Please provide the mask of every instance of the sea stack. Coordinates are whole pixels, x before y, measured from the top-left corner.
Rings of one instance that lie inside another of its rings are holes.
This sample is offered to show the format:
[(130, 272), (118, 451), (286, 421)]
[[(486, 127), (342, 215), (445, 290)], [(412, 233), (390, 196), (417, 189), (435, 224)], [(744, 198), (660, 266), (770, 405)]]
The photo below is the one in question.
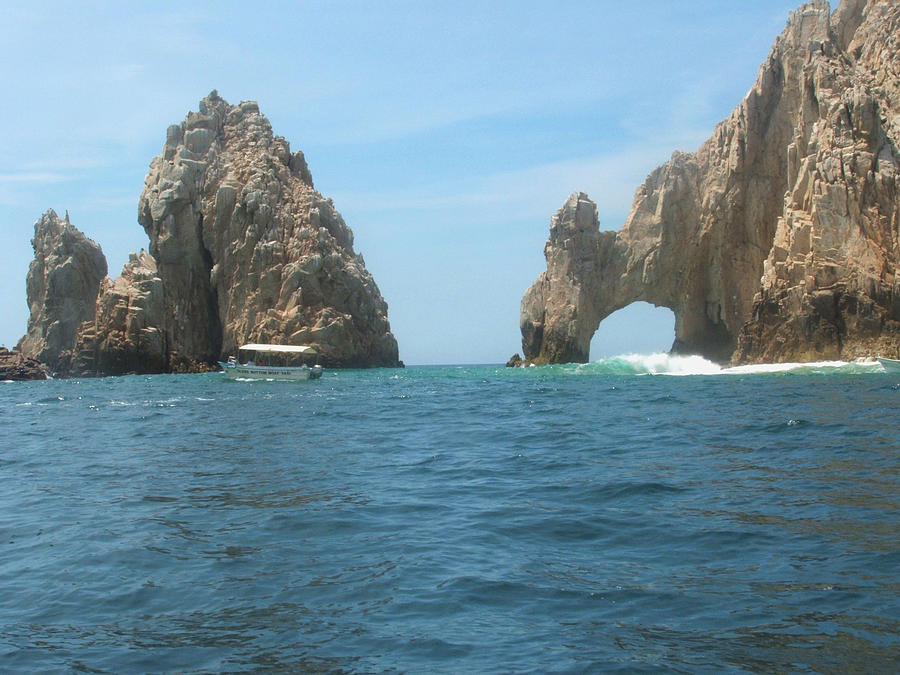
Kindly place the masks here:
[(78, 329), (84, 321), (92, 319), (100, 286), (107, 274), (107, 263), (101, 247), (72, 225), (67, 214), (62, 219), (51, 208), (35, 223), (32, 244), (35, 256), (30, 265), (26, 281), (27, 300), (30, 311), (27, 330), (15, 349), (26, 357), (44, 363), (51, 372), (68, 371)]
[(844, 0), (832, 15), (827, 1), (807, 2), (792, 14), (746, 97), (695, 153), (675, 152), (669, 162), (653, 171), (637, 190), (630, 214), (619, 232), (600, 232), (594, 204), (582, 193), (573, 194), (553, 220), (545, 251), (547, 269), (523, 296), (520, 320), (525, 358), (538, 363), (588, 360), (591, 337), (604, 317), (637, 300), (667, 307), (675, 313), (675, 352), (700, 354), (719, 362), (804, 361), (896, 354), (900, 346), (900, 3), (857, 0)]
[(316, 191), (302, 151), (292, 152), (286, 139), (273, 135), (271, 125), (252, 100), (231, 106), (214, 91), (179, 125), (169, 126), (162, 154), (152, 161), (139, 202), (138, 217), (150, 240), (149, 251), (155, 261), (166, 297), (165, 336), (170, 349), (183, 358), (208, 363), (246, 343), (315, 344), (326, 365), (350, 367), (398, 366), (398, 347), (387, 320), (387, 306), (360, 256), (353, 251), (353, 235), (332, 203)]
[[(353, 235), (332, 203), (315, 190), (303, 153), (293, 152), (285, 139), (276, 135), (254, 101), (231, 106), (214, 91), (180, 124), (169, 126), (161, 155), (152, 160), (138, 205), (138, 219), (149, 238), (148, 251), (132, 255), (115, 281), (105, 279), (89, 304), (90, 312), (67, 345), (73, 345), (72, 374), (121, 374), (131, 372), (176, 372), (205, 370), (246, 342), (314, 345), (325, 367), (401, 366), (387, 317), (387, 306), (361, 256), (353, 251)], [(54, 357), (55, 343), (42, 352), (49, 364)], [(45, 305), (54, 305), (56, 296), (50, 288)], [(38, 333), (46, 321), (39, 316), (33, 322)]]

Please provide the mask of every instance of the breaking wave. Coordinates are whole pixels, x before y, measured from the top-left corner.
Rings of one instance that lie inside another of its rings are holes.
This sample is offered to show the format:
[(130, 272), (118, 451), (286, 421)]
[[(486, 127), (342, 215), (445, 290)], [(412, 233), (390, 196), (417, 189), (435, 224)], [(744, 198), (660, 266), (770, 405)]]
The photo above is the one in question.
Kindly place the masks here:
[(686, 376), (748, 375), (759, 374), (822, 374), (855, 374), (880, 373), (884, 370), (877, 361), (828, 361), (809, 363), (792, 363), (760, 364), (729, 367), (722, 366), (697, 355), (676, 355), (665, 353), (652, 354), (625, 354), (606, 358), (586, 364), (570, 364), (558, 367), (577, 374), (592, 375), (653, 375)]

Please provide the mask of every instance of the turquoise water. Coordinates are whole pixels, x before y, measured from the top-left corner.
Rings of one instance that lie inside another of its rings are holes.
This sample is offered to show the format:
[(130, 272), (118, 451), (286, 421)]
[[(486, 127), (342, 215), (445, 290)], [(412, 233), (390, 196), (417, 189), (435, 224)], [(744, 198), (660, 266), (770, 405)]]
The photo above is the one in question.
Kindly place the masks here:
[(328, 372), (316, 383), (231, 382), (216, 374), (152, 376), (1, 384), (0, 393), (0, 671), (6, 672), (667, 672), (895, 672), (900, 655), (900, 379), (870, 364), (826, 364), (767, 373), (758, 368), (724, 372), (705, 362), (655, 356), (612, 359), (598, 364), (521, 369), (488, 366)]

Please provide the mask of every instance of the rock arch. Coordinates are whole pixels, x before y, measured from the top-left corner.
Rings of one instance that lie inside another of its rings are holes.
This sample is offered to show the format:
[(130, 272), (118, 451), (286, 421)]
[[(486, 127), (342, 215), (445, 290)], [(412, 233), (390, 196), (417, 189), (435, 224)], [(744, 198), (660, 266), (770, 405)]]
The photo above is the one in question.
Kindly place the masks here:
[[(729, 308), (728, 300), (716, 295), (709, 286), (707, 273), (696, 278), (686, 272), (689, 263), (674, 250), (661, 249), (659, 237), (630, 241), (620, 233), (600, 232), (596, 204), (583, 193), (573, 193), (551, 221), (550, 237), (545, 248), (547, 269), (524, 295), (521, 308), (521, 326), (525, 359), (538, 363), (588, 362), (591, 339), (602, 321), (612, 313), (638, 301), (669, 308), (675, 316), (675, 341), (671, 349), (676, 352), (695, 353), (720, 361), (729, 358), (734, 348), (741, 324), (738, 320), (728, 326), (723, 306)], [(752, 295), (745, 300), (749, 306)]]
[(573, 193), (553, 218), (545, 250), (547, 268), (522, 299), (520, 320), (525, 358), (535, 363), (587, 361), (591, 337), (602, 319), (638, 299), (671, 309), (676, 316), (674, 352), (699, 354), (718, 362), (797, 361), (893, 354), (900, 348), (900, 116), (900, 4), (846, 0), (832, 15), (827, 1), (815, 0), (794, 11), (744, 100), (695, 153), (675, 152), (669, 162), (654, 170), (637, 190), (630, 214), (619, 232), (600, 232), (595, 204), (583, 193)]
[(637, 301), (612, 313), (601, 321), (590, 342), (590, 357), (592, 361), (627, 354), (651, 354), (669, 351), (674, 343), (674, 313), (667, 308), (654, 306), (642, 301)]

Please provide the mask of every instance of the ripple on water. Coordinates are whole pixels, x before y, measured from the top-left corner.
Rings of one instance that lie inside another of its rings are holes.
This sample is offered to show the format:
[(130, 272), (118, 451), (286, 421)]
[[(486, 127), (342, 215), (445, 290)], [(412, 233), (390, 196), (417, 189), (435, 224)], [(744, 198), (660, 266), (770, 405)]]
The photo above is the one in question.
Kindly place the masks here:
[(370, 672), (647, 671), (721, 672), (750, 670), (889, 671), (900, 656), (898, 557), (900, 466), (897, 389), (866, 374), (715, 375), (676, 378), (641, 377), (594, 368), (506, 369), (475, 367), (338, 372), (315, 384), (232, 383), (213, 375), (112, 378), (5, 387), (0, 394), (8, 443), (0, 445), (3, 641), (0, 669), (20, 672), (77, 670)]

